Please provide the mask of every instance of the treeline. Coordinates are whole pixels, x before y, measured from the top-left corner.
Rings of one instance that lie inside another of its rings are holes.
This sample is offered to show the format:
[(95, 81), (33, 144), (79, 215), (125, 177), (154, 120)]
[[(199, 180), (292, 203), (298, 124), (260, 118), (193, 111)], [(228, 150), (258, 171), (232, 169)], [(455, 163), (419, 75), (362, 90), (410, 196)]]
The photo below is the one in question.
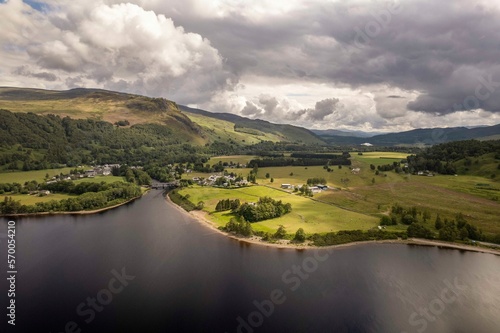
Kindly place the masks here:
[(120, 176), (124, 177), (126, 181), (130, 183), (134, 183), (140, 185), (151, 185), (152, 181), (151, 176), (145, 171), (138, 168), (131, 168), (127, 165), (123, 165), (119, 167), (112, 168), (112, 176)]
[(343, 244), (353, 242), (364, 241), (377, 240), (396, 239), (399, 237), (405, 237), (406, 233), (396, 233), (388, 232), (381, 230), (369, 230), (365, 232), (360, 230), (353, 230), (351, 231), (345, 231), (331, 232), (324, 234), (314, 234), (311, 238), (314, 245), (319, 246), (326, 246)]
[(217, 204), (215, 209), (217, 212), (229, 210), (236, 210), (240, 207), (241, 203), (239, 199), (232, 200), (228, 199), (224, 199), (226, 200), (220, 200)]
[(189, 212), (195, 210), (202, 210), (205, 204), (201, 201), (196, 204), (196, 205), (189, 200), (190, 197), (189, 194), (185, 195), (185, 196), (179, 193), (178, 190), (173, 190), (168, 193), (169, 198), (176, 204), (180, 206), (185, 210)]
[(284, 204), (281, 200), (277, 201), (269, 197), (264, 197), (260, 198), (258, 202), (254, 204), (252, 203), (245, 203), (240, 206), (235, 212), (236, 215), (245, 219), (245, 221), (252, 222), (256, 222), (269, 219), (280, 217), (292, 211), (291, 203)]
[[(416, 207), (412, 207), (406, 208), (398, 204), (394, 204), (391, 209), (390, 216), (381, 216), (380, 225), (384, 226), (401, 224), (408, 225), (407, 232), (408, 237), (424, 238), (431, 239), (436, 239), (447, 241), (464, 240), (475, 240), (479, 241), (486, 240), (486, 238), (482, 231), (475, 226), (468, 223), (463, 214), (461, 213), (456, 214), (455, 219), (451, 220), (446, 219), (442, 220), (438, 213), (434, 222), (435, 231), (429, 228), (427, 222), (431, 222), (431, 214), (427, 209), (420, 210)], [(499, 240), (494, 239), (490, 241), (496, 242)]]
[(414, 173), (427, 170), (443, 174), (455, 174), (457, 170), (453, 162), (470, 157), (475, 157), (490, 153), (495, 153), (499, 154), (500, 148), (500, 140), (485, 141), (471, 140), (465, 140), (439, 144), (428, 148), (422, 152), (415, 155), (408, 156), (409, 172)]
[[(141, 191), (138, 186), (121, 182), (117, 182), (110, 184), (97, 184), (99, 191), (93, 191), (97, 188), (91, 187), (87, 188), (89, 191), (77, 196), (57, 201), (53, 200), (46, 202), (39, 202), (34, 205), (24, 205), (10, 197), (5, 197), (4, 201), (0, 203), (0, 214), (8, 215), (15, 214), (29, 214), (47, 212), (69, 212), (99, 209), (118, 204), (137, 197), (141, 195)], [(60, 192), (71, 194), (73, 192)]]
[[(341, 162), (346, 160), (350, 158), (351, 157), (349, 153), (347, 152), (343, 152), (342, 154), (322, 153), (310, 153), (298, 152), (296, 153), (292, 153), (291, 156), (292, 158), (313, 159), (327, 159), (331, 161), (333, 165), (337, 165), (334, 161), (339, 161)], [(338, 163), (338, 164), (342, 164), (343, 163)]]
[(351, 165), (351, 161), (348, 159), (339, 159), (333, 160), (322, 158), (272, 158), (252, 159), (247, 165), (250, 169), (256, 166), (261, 167), (269, 167), (292, 166), (312, 166), (335, 165)]
[(326, 179), (323, 177), (313, 177), (315, 178), (311, 178), (307, 179), (307, 185), (313, 185), (322, 184), (326, 184)]

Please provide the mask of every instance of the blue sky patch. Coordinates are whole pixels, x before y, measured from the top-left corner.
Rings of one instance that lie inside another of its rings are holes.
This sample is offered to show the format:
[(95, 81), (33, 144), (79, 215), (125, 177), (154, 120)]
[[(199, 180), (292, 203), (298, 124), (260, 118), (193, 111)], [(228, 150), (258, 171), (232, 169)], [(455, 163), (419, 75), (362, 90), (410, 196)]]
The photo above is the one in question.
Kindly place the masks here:
[(23, 2), (29, 5), (34, 9), (40, 11), (42, 11), (47, 8), (47, 5), (45, 3), (37, 1), (29, 0), (23, 0)]

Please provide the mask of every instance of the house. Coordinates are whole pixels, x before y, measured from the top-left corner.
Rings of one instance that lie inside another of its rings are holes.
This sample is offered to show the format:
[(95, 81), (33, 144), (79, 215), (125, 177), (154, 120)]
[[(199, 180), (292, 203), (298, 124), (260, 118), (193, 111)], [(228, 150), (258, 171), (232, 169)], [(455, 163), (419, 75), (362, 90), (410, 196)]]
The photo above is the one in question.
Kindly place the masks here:
[(95, 177), (97, 173), (94, 169), (90, 170), (86, 170), (85, 172), (85, 175), (88, 177)]
[(281, 184), (281, 188), (284, 189), (290, 189), (294, 187), (290, 184)]
[(360, 172), (360, 168), (354, 168), (350, 171), (354, 174), (358, 174)]
[(328, 188), (328, 186), (326, 185), (318, 184), (317, 187), (322, 190), (327, 190)]
[(310, 187), (309, 189), (309, 191), (310, 189), (313, 194), (320, 193), (321, 193), (322, 190), (318, 187), (316, 186), (312, 186), (314, 187)]

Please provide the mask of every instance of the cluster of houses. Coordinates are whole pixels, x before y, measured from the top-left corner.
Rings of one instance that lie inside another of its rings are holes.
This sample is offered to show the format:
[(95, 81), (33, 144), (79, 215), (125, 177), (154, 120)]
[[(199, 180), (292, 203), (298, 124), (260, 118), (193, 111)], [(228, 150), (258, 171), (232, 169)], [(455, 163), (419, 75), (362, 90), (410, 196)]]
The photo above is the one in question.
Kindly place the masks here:
[(101, 176), (108, 176), (112, 173), (112, 169), (115, 168), (119, 168), (121, 164), (105, 164), (107, 165), (100, 166), (96, 166), (92, 169), (86, 170), (84, 175), (79, 175), (82, 176), (90, 177)]
[[(92, 178), (96, 176), (108, 176), (112, 174), (112, 169), (116, 167), (119, 168), (121, 164), (111, 164), (109, 165), (108, 164), (101, 166), (96, 166), (91, 169), (86, 170), (82, 173), (71, 174), (61, 175), (55, 176), (45, 182), (48, 184), (51, 184), (60, 181), (66, 181), (75, 180), (83, 178)], [(81, 166), (77, 167), (81, 169)]]
[(418, 170), (417, 175), (422, 176), (426, 176), (433, 177), (434, 175), (433, 173), (427, 170), (425, 171), (419, 171)]
[(229, 175), (223, 176), (225, 175), (220, 175), (212, 174), (207, 178), (197, 177), (193, 177), (192, 180), (198, 184), (204, 186), (213, 186), (220, 185), (224, 187), (228, 187), (232, 185), (239, 187), (246, 186), (250, 183), (245, 179), (236, 180), (239, 177)]
[[(330, 188), (326, 185), (318, 184), (319, 185), (308, 187), (308, 189), (314, 194), (320, 193), (325, 190), (327, 190)], [(299, 185), (283, 184), (282, 184), (281, 183), (281, 188), (284, 189), (290, 190), (299, 189), (303, 186)]]

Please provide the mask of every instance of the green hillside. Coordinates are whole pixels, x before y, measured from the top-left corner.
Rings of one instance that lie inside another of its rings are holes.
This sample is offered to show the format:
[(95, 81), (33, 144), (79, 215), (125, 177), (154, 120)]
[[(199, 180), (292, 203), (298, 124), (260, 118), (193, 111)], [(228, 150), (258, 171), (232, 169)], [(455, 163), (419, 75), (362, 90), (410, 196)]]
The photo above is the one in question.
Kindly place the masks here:
[(320, 144), (325, 143), (313, 133), (306, 129), (289, 125), (279, 125), (260, 120), (253, 120), (229, 114), (220, 114), (182, 107), (178, 108), (177, 103), (161, 98), (155, 98), (96, 89), (86, 89), (80, 88), (62, 91), (22, 88), (0, 87), (0, 109), (6, 110), (16, 113), (33, 113), (37, 115), (56, 115), (62, 118), (67, 117), (74, 119), (89, 119), (103, 121), (113, 124), (118, 124), (122, 127), (130, 127), (141, 124), (159, 124), (165, 126), (175, 134), (177, 140), (197, 145), (219, 141), (239, 145), (252, 145), (263, 141), (280, 142), (290, 142), (312, 144)]
[(97, 89), (74, 89), (66, 91), (56, 91), (36, 89), (0, 87), (0, 109), (8, 110), (15, 113), (21, 112), (26, 113), (33, 113), (39, 115), (56, 115), (62, 118), (67, 117), (74, 119), (88, 119), (104, 121), (112, 124), (120, 123), (125, 127), (147, 123), (164, 125), (174, 132), (179, 140), (201, 144), (205, 143), (200, 128), (178, 110), (176, 103), (162, 98), (152, 98), (136, 95), (120, 93)]
[(284, 124), (275, 124), (267, 121), (256, 119), (250, 119), (228, 113), (213, 113), (180, 105), (179, 108), (184, 113), (193, 121), (205, 129), (207, 133), (220, 139), (225, 135), (234, 138), (242, 140), (248, 140), (252, 143), (263, 141), (283, 141), (310, 144), (324, 144), (324, 141), (311, 131), (300, 127)]

